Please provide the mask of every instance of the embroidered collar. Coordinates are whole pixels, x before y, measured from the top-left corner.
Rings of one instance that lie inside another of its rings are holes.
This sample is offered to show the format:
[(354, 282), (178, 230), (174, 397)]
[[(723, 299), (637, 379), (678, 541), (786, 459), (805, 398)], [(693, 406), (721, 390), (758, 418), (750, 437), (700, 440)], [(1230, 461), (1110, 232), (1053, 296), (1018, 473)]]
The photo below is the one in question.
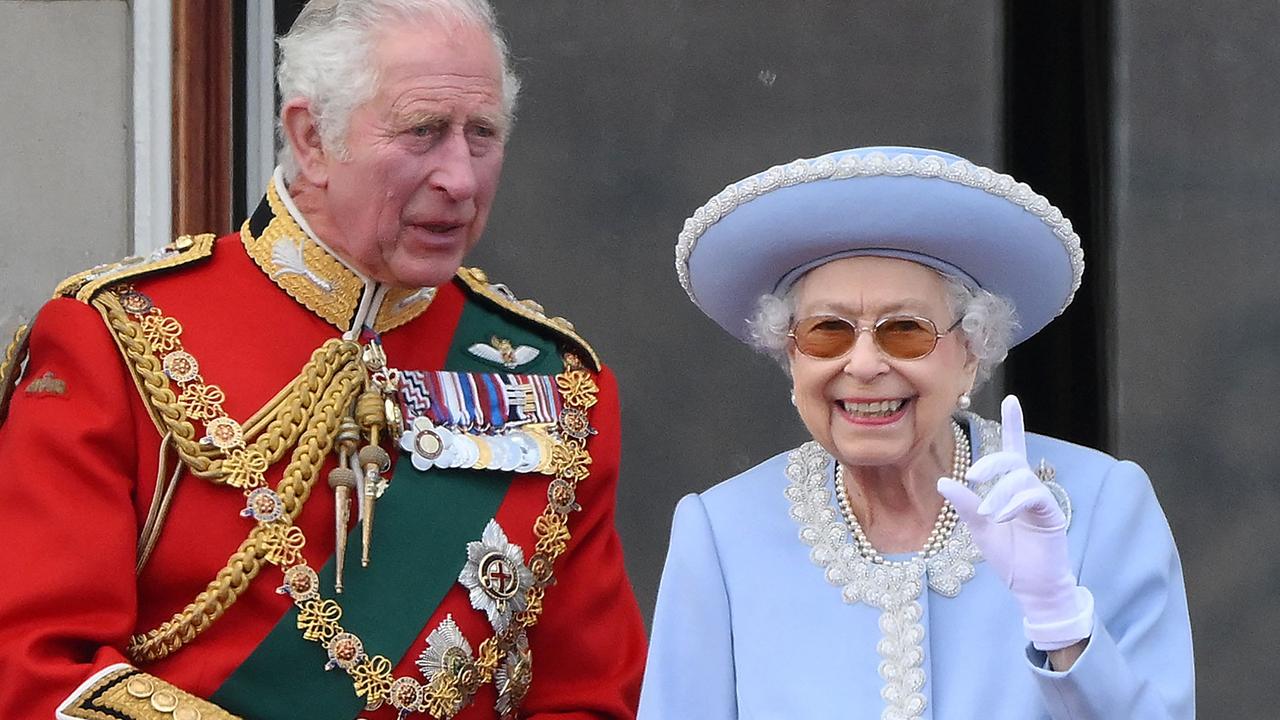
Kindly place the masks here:
[(945, 597), (956, 597), (964, 583), (975, 575), (974, 564), (982, 558), (964, 522), (958, 522), (941, 551), (927, 558), (917, 554), (904, 561), (878, 564), (862, 556), (852, 542), (849, 531), (832, 501), (832, 457), (815, 442), (807, 442), (789, 455), (786, 473), (790, 482), (785, 494), (791, 502), (791, 517), (801, 526), (800, 539), (813, 548), (810, 554), (812, 561), (824, 570), (825, 579), (841, 590), (842, 599), (847, 603), (863, 602), (883, 610), (917, 599), (926, 581), (931, 589)]
[[(886, 704), (884, 716), (912, 720), (921, 718), (928, 701), (922, 691), (925, 685), (923, 609), (919, 601), (925, 584), (944, 597), (955, 597), (976, 572), (974, 566), (982, 557), (964, 522), (958, 522), (941, 551), (926, 559), (917, 554), (902, 562), (879, 565), (861, 556), (833, 502), (833, 458), (815, 442), (808, 442), (790, 453), (785, 473), (790, 482), (785, 492), (791, 503), (791, 517), (801, 526), (800, 539), (811, 547), (810, 559), (824, 571), (825, 580), (840, 589), (845, 604), (863, 602), (881, 611), (880, 626), (885, 637), (876, 646), (883, 660), (878, 669), (885, 683), (881, 694)], [(978, 444), (980, 455), (990, 451), (985, 435)], [(973, 425), (962, 420), (972, 433)]]
[(336, 255), (314, 234), (288, 194), (281, 172), (278, 168), (267, 188), (265, 200), (241, 228), (241, 239), (250, 257), (273, 282), (297, 301), (343, 332), (350, 332), (361, 314), (373, 315), (373, 322), (367, 322), (378, 332), (385, 332), (408, 322), (426, 310), (435, 295), (435, 288), (407, 289), (385, 287), (365, 277)]
[[(925, 585), (943, 597), (957, 597), (966, 582), (973, 578), (982, 555), (964, 521), (958, 522), (941, 551), (925, 559), (918, 554), (902, 562), (877, 564), (861, 556), (833, 501), (833, 458), (815, 442), (809, 442), (790, 452), (785, 472), (789, 482), (785, 494), (791, 502), (790, 516), (800, 525), (799, 539), (811, 547), (810, 558), (822, 571), (826, 580), (840, 590), (844, 603), (864, 603), (881, 611), (880, 627), (884, 636), (876, 647), (883, 660), (878, 671), (885, 682), (881, 695), (885, 701), (884, 717), (920, 720), (928, 703), (923, 691), (926, 682), (923, 609), (919, 601)], [(970, 432), (975, 458), (1001, 450), (1000, 424), (969, 413), (962, 413), (956, 419)], [(1063, 488), (1052, 479), (1052, 469), (1043, 461), (1038, 472), (1070, 519), (1070, 500)], [(973, 488), (984, 497), (990, 489), (990, 484)]]

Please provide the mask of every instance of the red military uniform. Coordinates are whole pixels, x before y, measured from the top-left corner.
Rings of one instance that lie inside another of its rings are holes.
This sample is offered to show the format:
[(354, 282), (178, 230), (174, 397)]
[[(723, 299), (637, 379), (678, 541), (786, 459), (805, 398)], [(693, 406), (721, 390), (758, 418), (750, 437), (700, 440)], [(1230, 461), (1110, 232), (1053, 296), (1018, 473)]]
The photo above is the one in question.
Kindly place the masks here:
[[(613, 519), (620, 440), (616, 381), (569, 326), (466, 268), (438, 291), (387, 291), (363, 280), (302, 231), (281, 198), (271, 192), (238, 236), (183, 239), (151, 261), (95, 270), (70, 279), (38, 316), (28, 337), (25, 371), (12, 349), (2, 374), (13, 397), (0, 430), (0, 466), (8, 469), (0, 520), (12, 544), (0, 591), (0, 717), (173, 718), (193, 717), (300, 718), (486, 717), (632, 718), (644, 654), (643, 625), (625, 573)], [(376, 369), (365, 349), (378, 338), (390, 368), (435, 371), (456, 362), (513, 374), (512, 344), (552, 362), (565, 409), (586, 411), (591, 427), (574, 440), (560, 427), (545, 438), (539, 471), (504, 475), (484, 469), (486, 458), (447, 474), (410, 471), (388, 416), (363, 420), (361, 445), (370, 444), (368, 425), (383, 422), (379, 445), (391, 453), (395, 476), (373, 514), (370, 566), (361, 568), (359, 542), (346, 551), (345, 594), (332, 588), (336, 503), (326, 479), (337, 463), (341, 417), (360, 415)], [(476, 582), (475, 556), (491, 517), (519, 557), (493, 572), (496, 584), (524, 578), (515, 597)], [(492, 494), (495, 511), (482, 510), (447, 534), (468, 494)], [(361, 314), (366, 316), (364, 339), (345, 332)], [(433, 648), (435, 665), (420, 670), (424, 650)], [(285, 593), (282, 570), (290, 570), (295, 585)], [(458, 582), (470, 562), (472, 587)], [(401, 629), (378, 639), (384, 624)]]

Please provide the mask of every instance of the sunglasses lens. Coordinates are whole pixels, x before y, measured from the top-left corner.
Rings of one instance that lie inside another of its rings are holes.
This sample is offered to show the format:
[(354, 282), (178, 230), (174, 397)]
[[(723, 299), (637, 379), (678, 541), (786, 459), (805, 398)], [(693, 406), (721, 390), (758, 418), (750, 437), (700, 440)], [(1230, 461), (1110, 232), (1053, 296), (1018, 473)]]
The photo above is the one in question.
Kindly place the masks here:
[(794, 328), (793, 333), (797, 349), (802, 353), (814, 358), (827, 359), (839, 357), (847, 352), (853, 346), (857, 332), (850, 323), (840, 318), (828, 317), (811, 317), (800, 321)]
[(875, 337), (879, 346), (886, 354), (901, 359), (917, 359), (928, 355), (936, 345), (936, 331), (930, 326), (916, 318), (902, 317), (904, 318), (887, 318), (875, 327)]

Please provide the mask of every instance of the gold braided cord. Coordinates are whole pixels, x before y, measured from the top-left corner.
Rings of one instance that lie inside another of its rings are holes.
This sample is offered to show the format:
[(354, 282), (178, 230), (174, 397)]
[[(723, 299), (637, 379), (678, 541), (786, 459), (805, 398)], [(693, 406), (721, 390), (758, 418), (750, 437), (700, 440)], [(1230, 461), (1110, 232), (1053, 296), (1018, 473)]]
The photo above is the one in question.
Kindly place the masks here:
[(144, 336), (139, 324), (130, 320), (114, 293), (101, 293), (92, 301), (107, 322), (117, 344), (124, 355), (144, 402), (162, 434), (167, 432), (192, 473), (202, 475), (208, 472), (209, 460), (183, 451), (184, 446), (198, 445), (194, 426), (187, 420), (160, 362), (152, 351), (151, 344)]
[(8, 345), (2, 362), (0, 362), (0, 380), (6, 388), (12, 381), (16, 381), (17, 372), (16, 371), (26, 354), (27, 344), (30, 328), (29, 324), (22, 324), (17, 329), (11, 341)]
[[(129, 655), (139, 662), (152, 662), (166, 657), (205, 630), (235, 602), (261, 570), (272, 547), (273, 526), (260, 524), (255, 527), (211, 583), (194, 601), (159, 628), (133, 637), (129, 647)], [(315, 419), (301, 436), (279, 486), (279, 493), (291, 523), (300, 512), (331, 449), (338, 425), (345, 412), (363, 386), (363, 368), (357, 363), (349, 363), (332, 374), (332, 381), (318, 393), (320, 399), (316, 406)]]
[[(364, 376), (359, 345), (333, 338), (316, 350), (297, 378), (250, 419), (248, 426), (256, 436), (250, 448), (259, 452), (269, 466), (277, 462), (292, 447), (293, 454), (280, 482), (280, 497), (289, 523), (298, 515), (330, 450), (339, 420), (362, 388)], [(223, 453), (200, 442), (183, 406), (140, 323), (132, 320), (115, 293), (101, 293), (94, 301), (110, 325), (154, 420), (169, 436), (179, 456), (193, 474), (223, 484), (229, 472), (223, 465)], [(133, 637), (128, 652), (139, 662), (158, 660), (174, 652), (210, 626), (236, 601), (262, 569), (263, 560), (279, 549), (282, 533), (275, 528), (255, 526), (221, 571), (196, 599), (158, 628)], [(175, 321), (170, 351), (180, 347), (175, 341), (182, 328)]]
[[(220, 483), (224, 476), (221, 450), (199, 442), (194, 428), (171, 386), (170, 381), (139, 324), (130, 318), (113, 293), (102, 293), (94, 300), (107, 319), (127, 359), (148, 407), (161, 431), (171, 434), (175, 448), (193, 475)], [(245, 436), (257, 438), (248, 446), (260, 453), (271, 464), (279, 461), (287, 450), (295, 445), (310, 420), (309, 412), (320, 389), (328, 386), (337, 370), (359, 359), (360, 350), (357, 344), (334, 338), (317, 349), (298, 377), (254, 414), (245, 424)]]
[(22, 364), (26, 357), (30, 332), (30, 326), (22, 323), (16, 331), (14, 337), (7, 347), (3, 360), (0, 364), (0, 423), (2, 425), (7, 414), (8, 403), (15, 389), (21, 374)]
[[(494, 682), (500, 667), (510, 652), (520, 652), (521, 639), (541, 618), (546, 588), (554, 581), (554, 563), (564, 552), (571, 537), (567, 514), (578, 509), (575, 498), (577, 484), (588, 477), (591, 458), (587, 449), (588, 431), (571, 435), (566, 417), (577, 412), (584, 418), (597, 401), (598, 384), (576, 355), (566, 354), (564, 371), (555, 378), (567, 408), (560, 418), (560, 438), (552, 450), (552, 469), (557, 478), (549, 485), (547, 506), (534, 522), (535, 552), (528, 562), (535, 582), (527, 589), (525, 610), (517, 614), (503, 633), (486, 638), (480, 645), (476, 659), (438, 670), (424, 685), (408, 677), (394, 677), (392, 663), (382, 656), (365, 656), (362, 650), (348, 655), (337, 665), (350, 674), (356, 694), (365, 700), (369, 710), (388, 703), (405, 713), (422, 712), (436, 718), (451, 718), (470, 702), (479, 687)], [(300, 556), (294, 563), (284, 563), (286, 589), (293, 586), (290, 576), (301, 570), (311, 575), (300, 594), (291, 593), (299, 610), (297, 626), (305, 639), (325, 645), (332, 659), (339, 657), (330, 641), (363, 648), (363, 641), (341, 625), (342, 609), (336, 600), (320, 598), (314, 573)], [(527, 677), (523, 688), (507, 699), (505, 718), (514, 714), (527, 688)], [(500, 696), (508, 691), (499, 687)], [(259, 527), (271, 527), (265, 521)]]
[[(306, 568), (301, 552), (306, 540), (295, 523), (334, 444), (339, 425), (369, 381), (359, 345), (334, 338), (317, 349), (298, 377), (246, 422), (233, 444), (218, 444), (218, 437), (198, 439), (193, 420), (229, 422), (221, 407), (225, 393), (199, 376), (195, 361), (181, 348), (182, 325), (139, 300), (130, 288), (119, 288), (118, 293), (102, 293), (94, 301), (110, 325), (151, 414), (193, 474), (248, 491), (262, 485), (262, 472), (293, 450), (274, 494), (283, 513), (258, 522), (212, 581), (195, 599), (161, 626), (132, 638), (127, 652), (138, 662), (154, 662), (172, 654), (213, 624), (233, 605), (268, 563), (284, 569)], [(406, 711), (425, 711), (442, 718), (451, 717), (468, 704), (480, 685), (495, 682), (511, 669), (512, 657), (524, 670), (520, 681), (508, 677), (500, 691), (504, 716), (515, 712), (529, 684), (526, 632), (540, 620), (546, 589), (554, 580), (554, 563), (564, 552), (570, 539), (568, 514), (578, 509), (574, 499), (577, 484), (589, 476), (590, 455), (587, 450), (586, 418), (599, 390), (592, 375), (574, 354), (565, 355), (565, 369), (555, 380), (567, 407), (560, 421), (559, 441), (550, 447), (549, 470), (556, 478), (548, 489), (548, 506), (534, 521), (535, 551), (528, 561), (535, 583), (527, 589), (525, 606), (503, 633), (482, 641), (476, 659), (453, 671), (436, 673), (425, 685), (391, 675), (392, 663), (381, 656), (366, 657), (345, 667), (357, 692), (371, 708), (388, 702)], [(299, 626), (308, 640), (323, 642), (345, 632), (338, 623), (342, 612), (335, 602), (299, 598)], [(188, 362), (189, 372), (165, 370), (179, 355)], [(182, 387), (179, 395), (170, 385), (171, 380)], [(569, 423), (572, 413), (581, 420)]]

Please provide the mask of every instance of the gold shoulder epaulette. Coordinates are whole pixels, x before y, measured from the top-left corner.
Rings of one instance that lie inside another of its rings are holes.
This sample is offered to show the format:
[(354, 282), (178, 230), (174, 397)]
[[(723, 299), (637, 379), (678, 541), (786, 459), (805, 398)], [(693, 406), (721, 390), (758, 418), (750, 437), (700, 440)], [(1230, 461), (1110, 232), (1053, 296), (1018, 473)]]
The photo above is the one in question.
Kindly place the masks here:
[(457, 276), (469, 290), (506, 310), (552, 331), (560, 337), (568, 341), (586, 354), (593, 369), (600, 370), (601, 361), (592, 347), (576, 332), (572, 323), (565, 318), (548, 316), (540, 304), (530, 299), (519, 299), (504, 285), (491, 283), (485, 272), (479, 268), (462, 267), (457, 271)]
[(132, 256), (114, 263), (103, 264), (71, 276), (58, 285), (53, 297), (73, 297), (86, 303), (101, 289), (121, 281), (180, 266), (209, 257), (213, 251), (215, 234), (181, 235), (168, 245), (149, 256)]

